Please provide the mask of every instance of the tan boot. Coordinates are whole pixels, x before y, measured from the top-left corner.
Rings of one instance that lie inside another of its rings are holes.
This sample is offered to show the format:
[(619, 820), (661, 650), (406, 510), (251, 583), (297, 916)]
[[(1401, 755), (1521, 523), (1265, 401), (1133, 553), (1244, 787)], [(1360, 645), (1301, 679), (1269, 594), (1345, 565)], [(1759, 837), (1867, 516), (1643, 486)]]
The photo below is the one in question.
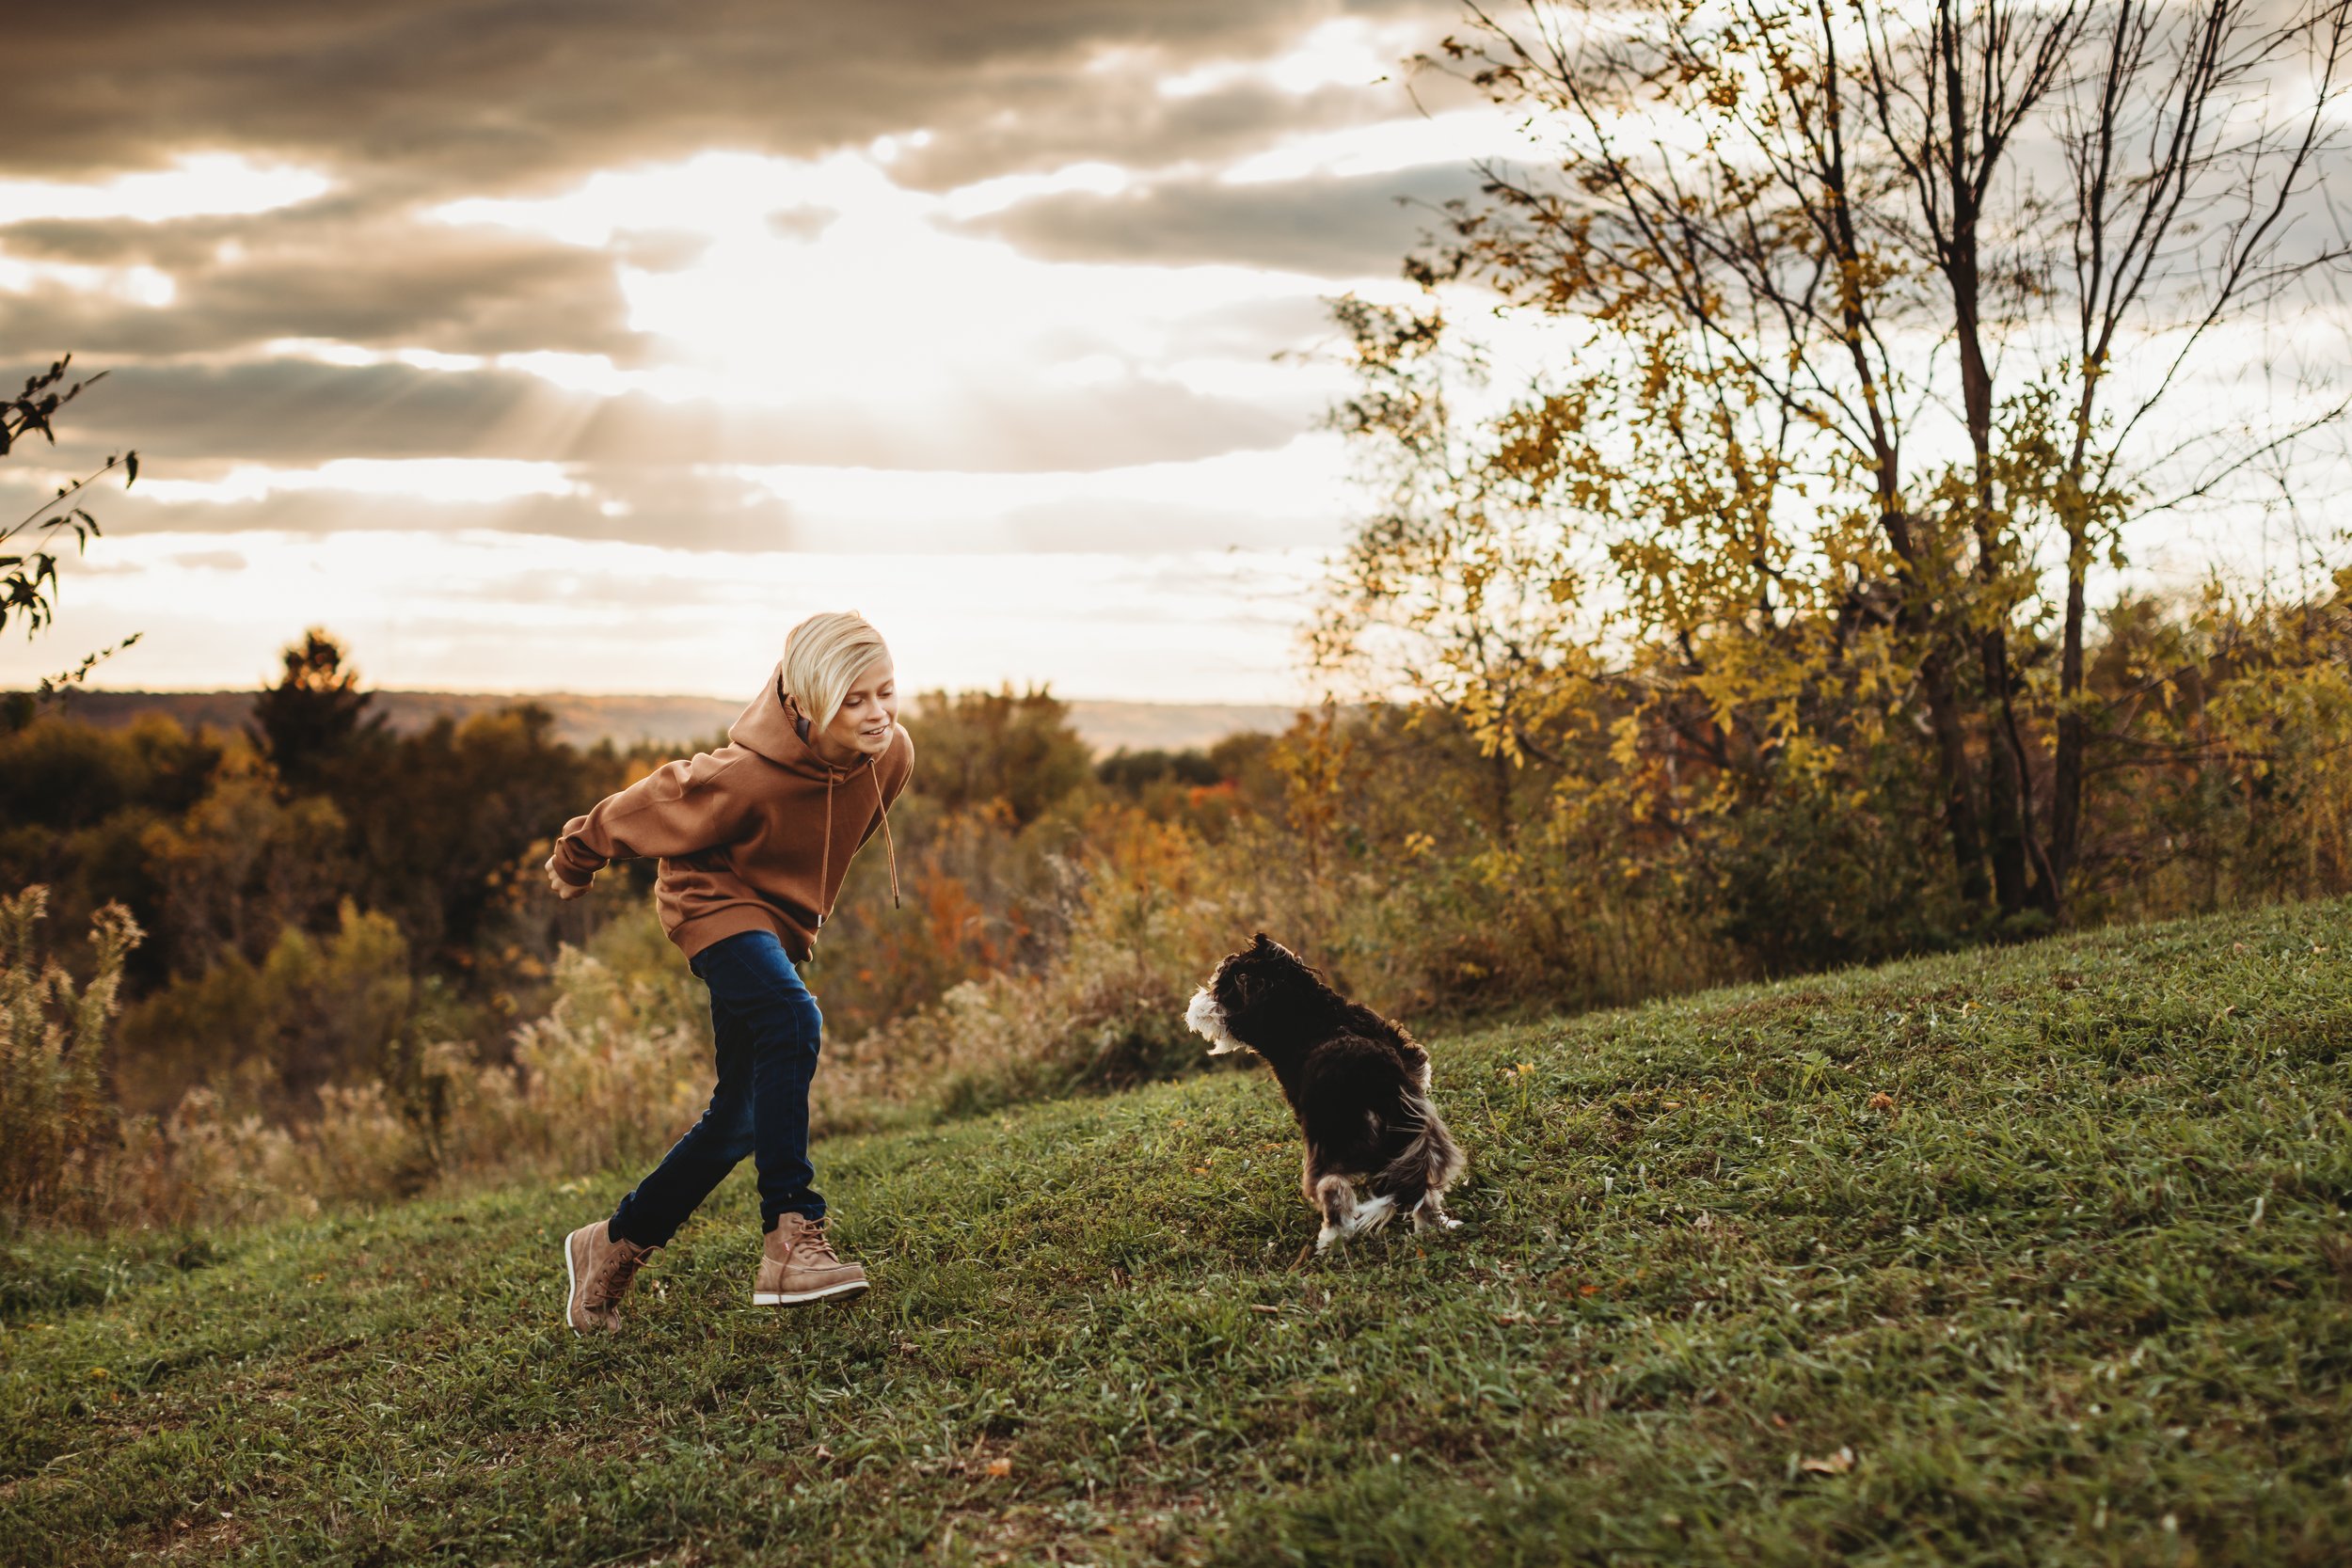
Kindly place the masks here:
[(597, 1328), (609, 1332), (620, 1328), (619, 1300), (627, 1292), (639, 1267), (655, 1249), (612, 1237), (606, 1221), (598, 1221), (569, 1233), (564, 1243), (567, 1275), (566, 1321), (577, 1333)]
[(785, 1212), (766, 1237), (753, 1296), (755, 1306), (797, 1305), (830, 1299), (845, 1299), (864, 1293), (869, 1287), (862, 1266), (840, 1259), (825, 1236), (822, 1221), (811, 1221), (797, 1212)]

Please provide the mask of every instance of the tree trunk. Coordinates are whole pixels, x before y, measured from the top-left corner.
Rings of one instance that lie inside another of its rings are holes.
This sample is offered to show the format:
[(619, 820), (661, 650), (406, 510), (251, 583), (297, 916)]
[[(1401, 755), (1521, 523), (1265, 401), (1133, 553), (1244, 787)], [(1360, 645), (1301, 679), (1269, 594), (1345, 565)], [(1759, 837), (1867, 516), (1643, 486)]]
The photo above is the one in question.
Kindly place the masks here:
[(2062, 635), (2058, 708), (2052, 787), (2050, 860), (2054, 904), (2062, 910), (2066, 879), (2071, 876), (2079, 849), (2087, 727), (2076, 705), (2084, 684), (2085, 581), (2088, 548), (2077, 529), (2071, 529), (2068, 583)]
[[(1963, 411), (1974, 459), (1971, 529), (1977, 544), (1976, 580), (1988, 607), (1999, 602), (2001, 565), (1993, 460), (1994, 386), (1981, 338), (1978, 195), (1965, 166), (1971, 130), (1963, 113), (1966, 100), (1956, 30), (1946, 35), (1946, 84), (1950, 140), (1947, 151), (1951, 226), (1943, 266), (1952, 293)], [(1977, 637), (1987, 745), (1987, 834), (1996, 907), (2003, 915), (2013, 915), (2041, 901), (2042, 891), (2029, 870), (2029, 838), (2033, 832), (2030, 777), (2011, 701), (2013, 679), (2007, 645), (2007, 613)]]
[(1936, 745), (1939, 782), (1943, 790), (1947, 830), (1963, 900), (1971, 907), (1981, 906), (1988, 894), (1982, 832), (1975, 800), (1975, 783), (1947, 661), (1942, 649), (1931, 649), (1921, 662), (1921, 682), (1928, 700), (1930, 721)]
[(2023, 739), (2017, 728), (2010, 693), (2011, 671), (2007, 652), (2005, 629), (1995, 626), (1979, 637), (1980, 672), (1986, 686), (1985, 725), (1987, 736), (1988, 845), (1993, 869), (1996, 908), (2006, 916), (2047, 905), (2046, 884), (2031, 873), (2034, 859), (2031, 782), (2026, 768)]
[(1516, 766), (1508, 752), (1499, 744), (1491, 754), (1491, 782), (1494, 793), (1497, 842), (1506, 848), (1515, 842), (1516, 827), (1512, 806), (1512, 774)]
[(1882, 525), (1899, 563), (1902, 597), (1897, 611), (1898, 622), (1917, 626), (1924, 620), (1926, 643), (1918, 671), (1934, 739), (1938, 780), (1942, 791), (1947, 830), (1963, 900), (1972, 907), (1981, 906), (1987, 895), (1983, 835), (1976, 802), (1976, 784), (1950, 666), (1934, 610), (1924, 601), (1918, 545), (1906, 514), (1892, 500), (1893, 491), (1882, 474)]

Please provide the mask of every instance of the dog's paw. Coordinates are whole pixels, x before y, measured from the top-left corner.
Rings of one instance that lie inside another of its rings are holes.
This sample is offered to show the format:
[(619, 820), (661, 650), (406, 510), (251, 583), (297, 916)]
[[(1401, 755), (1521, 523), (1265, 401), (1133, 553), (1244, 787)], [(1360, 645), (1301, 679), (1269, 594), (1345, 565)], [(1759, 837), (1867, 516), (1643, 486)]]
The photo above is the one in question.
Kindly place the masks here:
[(1335, 1240), (1341, 1239), (1344, 1233), (1340, 1227), (1327, 1223), (1321, 1227), (1314, 1244), (1315, 1251), (1320, 1254), (1326, 1251)]

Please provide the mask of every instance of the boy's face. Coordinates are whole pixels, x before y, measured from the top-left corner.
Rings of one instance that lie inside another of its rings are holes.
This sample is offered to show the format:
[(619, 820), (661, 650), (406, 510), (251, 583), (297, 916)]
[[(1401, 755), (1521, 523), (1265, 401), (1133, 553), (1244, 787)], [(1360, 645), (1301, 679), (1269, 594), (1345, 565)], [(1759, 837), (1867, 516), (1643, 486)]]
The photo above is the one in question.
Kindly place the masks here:
[(898, 707), (894, 665), (886, 656), (867, 666), (856, 678), (823, 735), (836, 754), (859, 752), (879, 757), (889, 747)]

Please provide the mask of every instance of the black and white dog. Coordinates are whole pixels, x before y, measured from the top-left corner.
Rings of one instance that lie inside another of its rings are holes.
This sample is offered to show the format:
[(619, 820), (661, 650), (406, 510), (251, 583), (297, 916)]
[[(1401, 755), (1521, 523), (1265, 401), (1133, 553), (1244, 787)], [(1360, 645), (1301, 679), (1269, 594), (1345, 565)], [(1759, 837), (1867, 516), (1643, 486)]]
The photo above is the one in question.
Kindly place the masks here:
[[(1225, 958), (1187, 1007), (1186, 1023), (1208, 1041), (1213, 1056), (1248, 1048), (1267, 1061), (1294, 1111), (1306, 1141), (1301, 1190), (1323, 1217), (1317, 1251), (1340, 1239), (1376, 1229), (1399, 1212), (1410, 1214), (1416, 1227), (1456, 1226), (1442, 1211), (1441, 1194), (1468, 1164), (1427, 1098), (1430, 1070), (1427, 1054), (1401, 1027), (1341, 995), (1298, 957), (1260, 931), (1251, 946)], [(1374, 1196), (1359, 1201), (1354, 1184), (1368, 1180)]]

